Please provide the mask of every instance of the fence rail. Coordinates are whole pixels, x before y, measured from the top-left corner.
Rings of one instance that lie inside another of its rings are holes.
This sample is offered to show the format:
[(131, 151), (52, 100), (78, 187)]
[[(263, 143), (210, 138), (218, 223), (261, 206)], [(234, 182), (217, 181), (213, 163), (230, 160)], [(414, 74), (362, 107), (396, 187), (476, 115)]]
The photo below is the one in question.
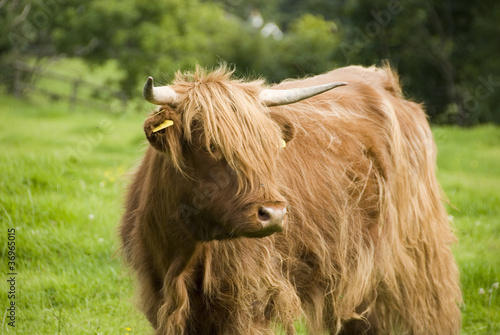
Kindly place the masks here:
[[(110, 105), (111, 100), (120, 101), (120, 105), (124, 108), (129, 98), (123, 91), (112, 89), (106, 86), (96, 84), (81, 79), (57, 73), (19, 61), (12, 62), (12, 67), (15, 71), (14, 80), (14, 94), (21, 96), (29, 92), (38, 92), (53, 100), (67, 100), (69, 110), (74, 110), (77, 105), (109, 111), (113, 110)], [(69, 92), (67, 93), (54, 91), (47, 87), (43, 87), (39, 82), (42, 80), (50, 80), (66, 84)], [(81, 93), (85, 91), (91, 93), (89, 97)]]

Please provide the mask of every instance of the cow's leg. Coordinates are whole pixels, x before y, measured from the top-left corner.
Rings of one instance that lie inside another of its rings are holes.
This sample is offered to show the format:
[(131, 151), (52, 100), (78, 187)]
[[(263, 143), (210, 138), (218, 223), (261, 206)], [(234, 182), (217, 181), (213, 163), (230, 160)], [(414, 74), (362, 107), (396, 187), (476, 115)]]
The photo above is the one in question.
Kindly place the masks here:
[(154, 329), (157, 329), (159, 325), (158, 320), (158, 312), (163, 302), (160, 292), (161, 288), (161, 285), (159, 281), (154, 279), (152, 275), (148, 274), (143, 274), (138, 278), (139, 288), (139, 295), (141, 303), (141, 309), (144, 313), (146, 317), (151, 324)]

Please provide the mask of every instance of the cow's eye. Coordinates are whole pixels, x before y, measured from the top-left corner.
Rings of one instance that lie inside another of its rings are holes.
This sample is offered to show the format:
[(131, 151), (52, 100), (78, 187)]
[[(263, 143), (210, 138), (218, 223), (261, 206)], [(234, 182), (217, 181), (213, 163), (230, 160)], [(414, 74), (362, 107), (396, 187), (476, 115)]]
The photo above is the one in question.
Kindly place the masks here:
[(205, 152), (210, 153), (215, 153), (219, 150), (217, 150), (217, 146), (213, 144), (210, 144), (209, 148), (208, 148), (204, 146), (203, 149)]

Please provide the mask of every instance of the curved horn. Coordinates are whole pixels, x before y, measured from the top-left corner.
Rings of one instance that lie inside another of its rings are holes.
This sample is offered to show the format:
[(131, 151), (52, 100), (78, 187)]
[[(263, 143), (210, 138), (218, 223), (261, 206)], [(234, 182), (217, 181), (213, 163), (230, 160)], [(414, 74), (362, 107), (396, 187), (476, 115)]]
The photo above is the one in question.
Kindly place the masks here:
[(177, 104), (176, 97), (177, 99), (177, 94), (171, 87), (167, 86), (154, 87), (154, 82), (153, 77), (149, 76), (144, 86), (143, 91), (143, 96), (147, 101), (157, 105), (165, 105), (176, 106)]
[(347, 85), (347, 82), (335, 82), (333, 83), (316, 86), (300, 88), (287, 89), (283, 90), (273, 89), (264, 89), (260, 94), (260, 98), (263, 103), (268, 107), (275, 106), (284, 105), (296, 102), (319, 94), (332, 89), (336, 87)]

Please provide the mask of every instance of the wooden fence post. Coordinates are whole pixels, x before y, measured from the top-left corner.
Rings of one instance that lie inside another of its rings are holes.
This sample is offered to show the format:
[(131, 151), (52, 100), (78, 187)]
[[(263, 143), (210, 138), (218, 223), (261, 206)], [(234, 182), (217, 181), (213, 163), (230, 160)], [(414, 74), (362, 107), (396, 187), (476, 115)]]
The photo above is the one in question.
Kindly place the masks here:
[(72, 89), (72, 92), (69, 98), (69, 107), (70, 111), (76, 110), (75, 109), (75, 107), (77, 103), (78, 97), (78, 89), (81, 83), (81, 79), (79, 78), (73, 81)]
[(22, 72), (20, 68), (16, 67), (13, 68), (15, 68), (14, 87), (14, 95), (17, 97), (21, 97), (22, 95)]

